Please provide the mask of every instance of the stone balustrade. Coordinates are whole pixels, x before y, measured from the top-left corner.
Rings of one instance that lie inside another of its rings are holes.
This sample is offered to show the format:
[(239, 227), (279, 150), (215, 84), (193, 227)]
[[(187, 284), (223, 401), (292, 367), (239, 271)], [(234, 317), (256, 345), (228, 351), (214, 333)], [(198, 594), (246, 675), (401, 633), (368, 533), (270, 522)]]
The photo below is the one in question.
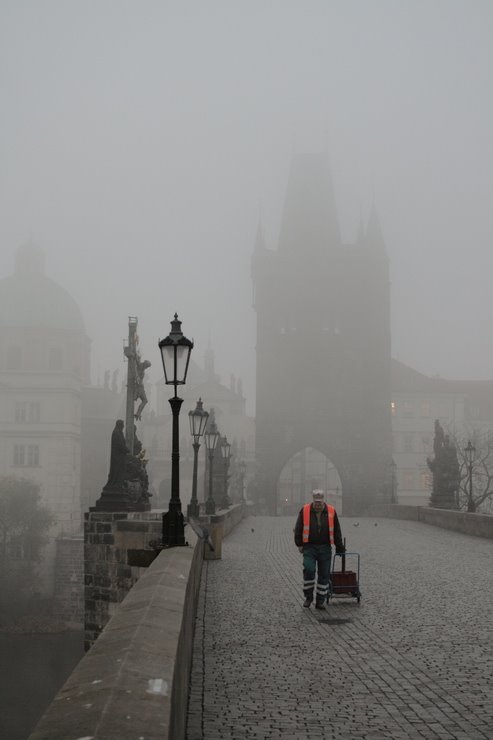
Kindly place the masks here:
[[(148, 740), (180, 739), (184, 737), (196, 610), (205, 544), (186, 526), (188, 546), (163, 549), (118, 606), (92, 647), (82, 659), (47, 710), (28, 740), (63, 740), (123, 738), (144, 738)], [(240, 522), (245, 510), (240, 504), (215, 514), (211, 524), (221, 524), (225, 536)], [(153, 519), (151, 529), (155, 529), (155, 516)]]
[(474, 536), (493, 538), (493, 515), (443, 509), (421, 506), (414, 506), (395, 504), (378, 504), (371, 507), (370, 516), (413, 520)]

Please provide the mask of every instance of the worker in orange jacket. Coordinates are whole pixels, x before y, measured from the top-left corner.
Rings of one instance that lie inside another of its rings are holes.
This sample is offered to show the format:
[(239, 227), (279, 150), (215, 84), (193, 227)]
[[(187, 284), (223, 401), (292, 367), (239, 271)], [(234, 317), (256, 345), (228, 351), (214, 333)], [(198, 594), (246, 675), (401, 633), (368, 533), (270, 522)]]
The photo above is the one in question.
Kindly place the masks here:
[(295, 544), (303, 555), (303, 591), (305, 599), (303, 606), (309, 608), (313, 601), (316, 579), (316, 571), (318, 570), (315, 607), (323, 610), (329, 593), (332, 545), (335, 545), (337, 554), (342, 554), (345, 550), (339, 522), (335, 508), (325, 503), (323, 491), (317, 490), (312, 492), (313, 502), (305, 504), (299, 512), (294, 531)]

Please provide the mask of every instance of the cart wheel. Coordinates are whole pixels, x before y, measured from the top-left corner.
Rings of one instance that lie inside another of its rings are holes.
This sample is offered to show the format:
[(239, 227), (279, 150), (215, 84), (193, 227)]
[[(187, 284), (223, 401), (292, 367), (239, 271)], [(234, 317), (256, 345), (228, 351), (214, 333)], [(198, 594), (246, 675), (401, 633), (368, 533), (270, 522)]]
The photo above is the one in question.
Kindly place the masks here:
[(359, 593), (357, 596), (357, 603), (359, 604), (361, 600), (361, 596)]

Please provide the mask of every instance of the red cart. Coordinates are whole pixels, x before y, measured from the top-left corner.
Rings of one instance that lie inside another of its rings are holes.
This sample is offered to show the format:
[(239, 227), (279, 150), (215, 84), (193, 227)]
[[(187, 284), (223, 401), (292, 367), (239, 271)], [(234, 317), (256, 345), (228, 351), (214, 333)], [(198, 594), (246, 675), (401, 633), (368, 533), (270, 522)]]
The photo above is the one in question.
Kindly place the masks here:
[[(355, 552), (346, 552), (342, 554), (335, 553), (333, 557), (331, 570), (330, 585), (328, 600), (334, 596), (345, 596), (355, 598), (359, 605), (361, 598), (361, 593), (359, 584), (360, 578), (360, 554)], [(354, 569), (346, 569), (346, 563), (348, 560)]]

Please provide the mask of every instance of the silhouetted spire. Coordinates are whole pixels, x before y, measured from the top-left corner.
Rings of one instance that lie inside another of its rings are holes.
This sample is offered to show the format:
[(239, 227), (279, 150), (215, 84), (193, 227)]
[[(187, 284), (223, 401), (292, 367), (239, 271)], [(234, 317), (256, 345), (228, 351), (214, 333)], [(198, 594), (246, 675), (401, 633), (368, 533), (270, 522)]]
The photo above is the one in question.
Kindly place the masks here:
[(44, 274), (45, 262), (44, 251), (30, 240), (27, 243), (23, 244), (17, 248), (15, 258), (15, 272), (19, 273)]
[(207, 380), (210, 381), (215, 379), (214, 360), (214, 354), (213, 350), (210, 345), (210, 340), (208, 346), (204, 354), (204, 369), (206, 376)]
[(254, 252), (260, 252), (265, 250), (265, 242), (264, 238), (261, 218), (259, 216), (259, 219), (255, 241)]
[(366, 241), (369, 249), (370, 249), (377, 253), (387, 255), (386, 247), (380, 222), (375, 204), (373, 202), (369, 217), (366, 234)]
[(312, 153), (308, 154), (296, 154), (292, 160), (282, 218), (278, 250), (296, 252), (304, 254), (324, 251), (339, 247), (341, 241), (338, 217), (327, 155), (323, 153)]

